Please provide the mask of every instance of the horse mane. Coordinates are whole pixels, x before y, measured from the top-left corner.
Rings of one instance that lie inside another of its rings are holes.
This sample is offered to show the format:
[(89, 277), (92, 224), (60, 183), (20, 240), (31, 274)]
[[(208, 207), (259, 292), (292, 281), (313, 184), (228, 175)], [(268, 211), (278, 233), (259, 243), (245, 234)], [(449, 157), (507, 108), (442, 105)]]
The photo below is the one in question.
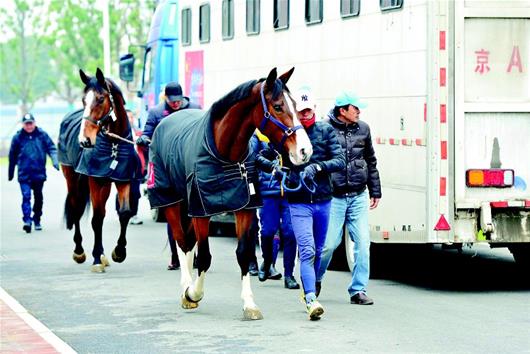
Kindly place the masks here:
[(220, 99), (213, 103), (210, 109), (210, 115), (213, 120), (217, 120), (222, 118), (234, 104), (250, 96), (252, 89), (258, 81), (256, 80), (252, 80), (242, 84), (238, 86)]

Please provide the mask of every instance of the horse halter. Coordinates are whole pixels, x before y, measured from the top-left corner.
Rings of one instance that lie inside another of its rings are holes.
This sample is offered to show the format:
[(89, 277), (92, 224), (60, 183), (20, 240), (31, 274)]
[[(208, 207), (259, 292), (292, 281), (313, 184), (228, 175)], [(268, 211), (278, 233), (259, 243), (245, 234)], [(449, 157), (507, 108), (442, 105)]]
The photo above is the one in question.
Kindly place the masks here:
[(98, 120), (96, 120), (90, 117), (84, 117), (82, 118), (94, 124), (99, 128), (102, 128), (104, 131), (105, 125), (109, 124), (108, 123), (108, 119), (112, 119), (112, 121), (116, 121), (117, 119), (114, 113), (114, 109), (115, 105), (113, 97), (107, 82), (105, 82), (105, 85), (109, 96), (110, 102), (111, 103), (109, 111), (103, 117)]
[(272, 115), (268, 110), (265, 98), (264, 91), (265, 82), (263, 82), (260, 89), (261, 99), (264, 111), (264, 116), (260, 124), (259, 131), (263, 132), (266, 125), (268, 121), (272, 122), (274, 124), (278, 127), (283, 130), (283, 135), (279, 145), (280, 148), (282, 148), (284, 143), (288, 137), (292, 135), (295, 131), (303, 128), (303, 126), (299, 125), (292, 127), (288, 127)]

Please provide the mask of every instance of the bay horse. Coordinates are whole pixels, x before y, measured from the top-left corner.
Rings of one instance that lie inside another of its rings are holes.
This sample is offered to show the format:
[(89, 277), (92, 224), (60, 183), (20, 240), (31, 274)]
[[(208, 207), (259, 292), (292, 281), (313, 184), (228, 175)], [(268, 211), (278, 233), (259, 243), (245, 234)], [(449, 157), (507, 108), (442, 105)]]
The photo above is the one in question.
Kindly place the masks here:
[[(178, 253), (181, 266), (181, 306), (185, 309), (196, 309), (204, 294), (205, 275), (211, 264), (208, 236), (210, 216), (223, 211), (234, 211), (238, 243), (236, 251), (237, 260), (241, 270), (243, 313), (245, 319), (256, 320), (264, 318), (254, 300), (248, 270), (253, 252), (249, 230), (255, 211), (251, 209), (250, 201), (258, 189), (248, 177), (249, 171), (255, 167), (249, 157), (249, 142), (257, 127), (278, 147), (287, 150), (293, 164), (298, 165), (308, 162), (312, 152), (312, 146), (306, 133), (296, 116), (294, 102), (286, 85), (295, 68), (278, 77), (274, 67), (266, 79), (251, 81), (241, 85), (212, 105), (206, 116), (203, 111), (185, 110), (176, 112), (164, 119), (155, 131), (150, 148), (150, 161), (147, 186), (151, 207), (161, 207), (170, 226), (172, 234), (178, 245)], [(195, 245), (197, 249), (198, 277), (193, 281), (191, 272)], [(202, 146), (200, 154), (193, 155), (185, 152)], [(223, 204), (226, 209), (218, 208), (218, 204)], [(209, 171), (217, 171), (215, 176)]]
[(80, 77), (84, 85), (83, 105), (84, 109), (76, 111), (66, 116), (62, 121), (59, 140), (59, 158), (67, 185), (68, 192), (65, 204), (66, 227), (70, 229), (75, 226), (73, 259), (78, 263), (82, 263), (87, 259), (83, 248), (79, 222), (90, 200), (93, 212), (91, 223), (94, 232), (93, 263), (91, 270), (98, 273), (104, 272), (109, 263), (105, 255), (102, 240), (102, 227), (106, 212), (105, 207), (113, 182), (117, 188), (119, 207), (120, 235), (111, 256), (114, 261), (120, 263), (126, 259), (126, 230), (131, 214), (131, 203), (139, 202), (130, 197), (130, 184), (132, 179), (139, 178), (139, 160), (134, 148), (131, 129), (125, 108), (125, 102), (122, 92), (112, 80), (105, 78), (103, 72), (98, 68), (94, 77), (87, 76), (83, 71), (79, 70)]

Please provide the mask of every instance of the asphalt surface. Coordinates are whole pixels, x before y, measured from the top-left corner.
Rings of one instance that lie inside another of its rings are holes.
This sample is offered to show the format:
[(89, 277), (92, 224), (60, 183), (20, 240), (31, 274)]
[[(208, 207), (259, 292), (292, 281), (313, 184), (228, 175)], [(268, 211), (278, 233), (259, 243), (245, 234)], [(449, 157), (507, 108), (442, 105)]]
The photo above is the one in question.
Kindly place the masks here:
[[(42, 231), (27, 234), (22, 231), (19, 185), (15, 182), (7, 182), (5, 165), (1, 171), (1, 231), (0, 246), (1, 286), (57, 335), (80, 353), (162, 353), (287, 352), (504, 352), (530, 352), (530, 270), (518, 269), (507, 249), (465, 249), (461, 255), (454, 250), (430, 250), (406, 247), (392, 249), (379, 258), (378, 278), (370, 281), (368, 294), (376, 300), (373, 306), (350, 305), (346, 288), (351, 277), (348, 272), (330, 271), (326, 277), (320, 299), (326, 311), (321, 321), (310, 322), (299, 299), (299, 291), (283, 289), (283, 281), (252, 282), (255, 298), (265, 317), (263, 321), (243, 321), (239, 268), (235, 257), (236, 239), (231, 237), (210, 238), (212, 265), (205, 282), (205, 296), (198, 309), (187, 312), (180, 307), (179, 271), (166, 271), (170, 253), (165, 240), (165, 225), (150, 221), (147, 199), (142, 198), (140, 214), (144, 221), (144, 225), (128, 227), (127, 260), (121, 264), (112, 263), (105, 274), (90, 273), (91, 256), (80, 266), (71, 259), (74, 246), (71, 233), (63, 227), (62, 216), (66, 188), (61, 174), (50, 169), (44, 191), (45, 201)], [(119, 223), (110, 199), (104, 227), (104, 246), (109, 257), (117, 239)], [(90, 255), (93, 239), (89, 218), (83, 218), (84, 250)]]

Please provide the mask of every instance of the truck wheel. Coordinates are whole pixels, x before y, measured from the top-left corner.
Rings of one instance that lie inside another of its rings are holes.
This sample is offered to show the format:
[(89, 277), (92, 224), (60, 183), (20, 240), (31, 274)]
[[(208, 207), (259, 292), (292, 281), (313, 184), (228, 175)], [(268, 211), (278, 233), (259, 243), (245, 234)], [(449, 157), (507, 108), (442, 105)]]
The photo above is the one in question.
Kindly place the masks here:
[(153, 208), (155, 209), (151, 209), (151, 216), (153, 221), (158, 222), (164, 222), (166, 221), (164, 213), (158, 208)]
[(519, 243), (508, 246), (508, 247), (514, 258), (515, 262), (519, 265), (523, 266), (528, 267), (530, 266), (530, 244), (524, 243)]

